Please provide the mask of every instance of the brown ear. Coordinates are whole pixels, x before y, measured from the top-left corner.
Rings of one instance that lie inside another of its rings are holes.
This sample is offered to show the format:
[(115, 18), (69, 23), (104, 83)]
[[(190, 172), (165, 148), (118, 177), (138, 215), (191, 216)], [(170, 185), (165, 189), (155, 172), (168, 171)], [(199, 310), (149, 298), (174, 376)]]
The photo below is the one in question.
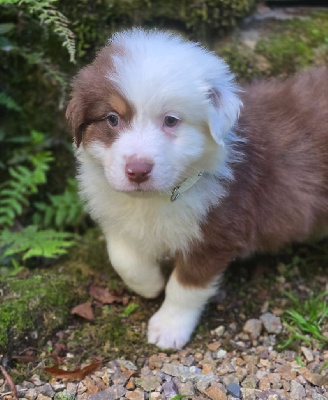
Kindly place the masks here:
[(66, 112), (66, 118), (68, 122), (71, 131), (73, 135), (74, 141), (78, 148), (82, 140), (83, 132), (83, 110), (82, 105), (78, 98), (77, 97), (73, 97), (68, 104)]

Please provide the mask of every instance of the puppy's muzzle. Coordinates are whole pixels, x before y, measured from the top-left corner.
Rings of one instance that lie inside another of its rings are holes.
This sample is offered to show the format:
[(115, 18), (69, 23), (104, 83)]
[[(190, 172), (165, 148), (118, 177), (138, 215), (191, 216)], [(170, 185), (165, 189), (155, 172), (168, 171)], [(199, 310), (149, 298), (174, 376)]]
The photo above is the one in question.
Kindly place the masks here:
[(134, 160), (136, 161), (131, 161), (126, 164), (125, 169), (125, 174), (130, 181), (134, 182), (139, 184), (148, 180), (151, 174), (154, 164), (148, 161), (144, 160)]

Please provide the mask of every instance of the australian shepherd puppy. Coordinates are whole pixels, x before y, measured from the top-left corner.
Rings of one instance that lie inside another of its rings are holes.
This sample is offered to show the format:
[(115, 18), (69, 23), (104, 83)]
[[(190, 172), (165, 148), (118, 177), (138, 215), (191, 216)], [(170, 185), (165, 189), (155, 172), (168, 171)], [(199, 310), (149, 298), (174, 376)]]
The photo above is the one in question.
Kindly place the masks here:
[[(256, 251), (271, 251), (293, 241), (301, 241), (313, 234), (321, 234), (328, 225), (328, 73), (325, 67), (284, 80), (277, 79), (259, 83), (240, 89), (224, 61), (211, 52), (174, 34), (153, 30), (132, 29), (115, 35), (99, 53), (93, 62), (79, 72), (73, 84), (72, 97), (67, 110), (67, 116), (74, 138), (81, 194), (91, 215), (100, 225), (106, 238), (111, 264), (129, 287), (142, 296), (149, 298), (156, 297), (165, 287), (165, 301), (148, 323), (148, 341), (164, 348), (181, 348), (186, 344), (208, 299), (215, 293), (221, 275), (234, 257), (245, 257)], [(160, 260), (168, 256), (174, 260), (174, 269), (167, 283), (160, 269)]]

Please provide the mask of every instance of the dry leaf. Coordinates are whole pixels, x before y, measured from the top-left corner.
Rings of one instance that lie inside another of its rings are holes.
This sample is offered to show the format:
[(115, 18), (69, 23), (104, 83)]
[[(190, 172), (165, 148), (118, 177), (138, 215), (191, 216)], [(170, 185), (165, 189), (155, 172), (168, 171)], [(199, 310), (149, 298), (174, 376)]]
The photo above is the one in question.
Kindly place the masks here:
[(18, 395), (16, 387), (12, 379), (8, 373), (5, 369), (4, 367), (0, 366), (0, 369), (9, 386), (13, 396), (16, 400), (18, 400)]
[(86, 302), (75, 307), (71, 310), (71, 314), (76, 314), (85, 319), (89, 320), (93, 320), (94, 318), (94, 316), (93, 311), (91, 306), (91, 302)]
[(103, 304), (111, 304), (115, 302), (117, 303), (121, 303), (125, 305), (127, 304), (129, 300), (128, 296), (118, 292), (114, 290), (110, 290), (107, 288), (102, 287), (98, 286), (91, 286), (89, 290), (89, 293), (91, 297), (92, 297)]
[(99, 361), (88, 365), (83, 368), (78, 368), (72, 371), (67, 371), (59, 368), (55, 366), (51, 367), (45, 367), (45, 371), (51, 375), (57, 378), (66, 378), (72, 380), (83, 380), (87, 375), (91, 375), (91, 374), (99, 369), (103, 363), (102, 361)]

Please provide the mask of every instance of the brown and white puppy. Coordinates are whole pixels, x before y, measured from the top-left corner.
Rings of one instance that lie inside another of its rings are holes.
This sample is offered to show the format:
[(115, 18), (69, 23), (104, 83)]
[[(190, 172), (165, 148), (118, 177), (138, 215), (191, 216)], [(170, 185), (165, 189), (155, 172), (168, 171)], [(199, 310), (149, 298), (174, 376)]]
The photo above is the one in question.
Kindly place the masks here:
[[(164, 348), (181, 348), (188, 341), (206, 302), (215, 293), (220, 276), (233, 258), (246, 256), (255, 251), (274, 250), (287, 243), (304, 240), (310, 235), (323, 232), (328, 224), (328, 72), (324, 68), (283, 80), (271, 80), (246, 87), (241, 93), (225, 63), (218, 57), (199, 46), (169, 33), (135, 29), (114, 35), (108, 46), (99, 52), (94, 62), (80, 71), (74, 82), (72, 97), (67, 110), (67, 117), (74, 135), (81, 193), (93, 218), (99, 223), (106, 237), (111, 262), (126, 284), (142, 296), (155, 298), (165, 287), (165, 302), (149, 322), (148, 341)], [(175, 260), (175, 267), (166, 285), (158, 261), (169, 255)], [(245, 106), (237, 123), (242, 101)]]

